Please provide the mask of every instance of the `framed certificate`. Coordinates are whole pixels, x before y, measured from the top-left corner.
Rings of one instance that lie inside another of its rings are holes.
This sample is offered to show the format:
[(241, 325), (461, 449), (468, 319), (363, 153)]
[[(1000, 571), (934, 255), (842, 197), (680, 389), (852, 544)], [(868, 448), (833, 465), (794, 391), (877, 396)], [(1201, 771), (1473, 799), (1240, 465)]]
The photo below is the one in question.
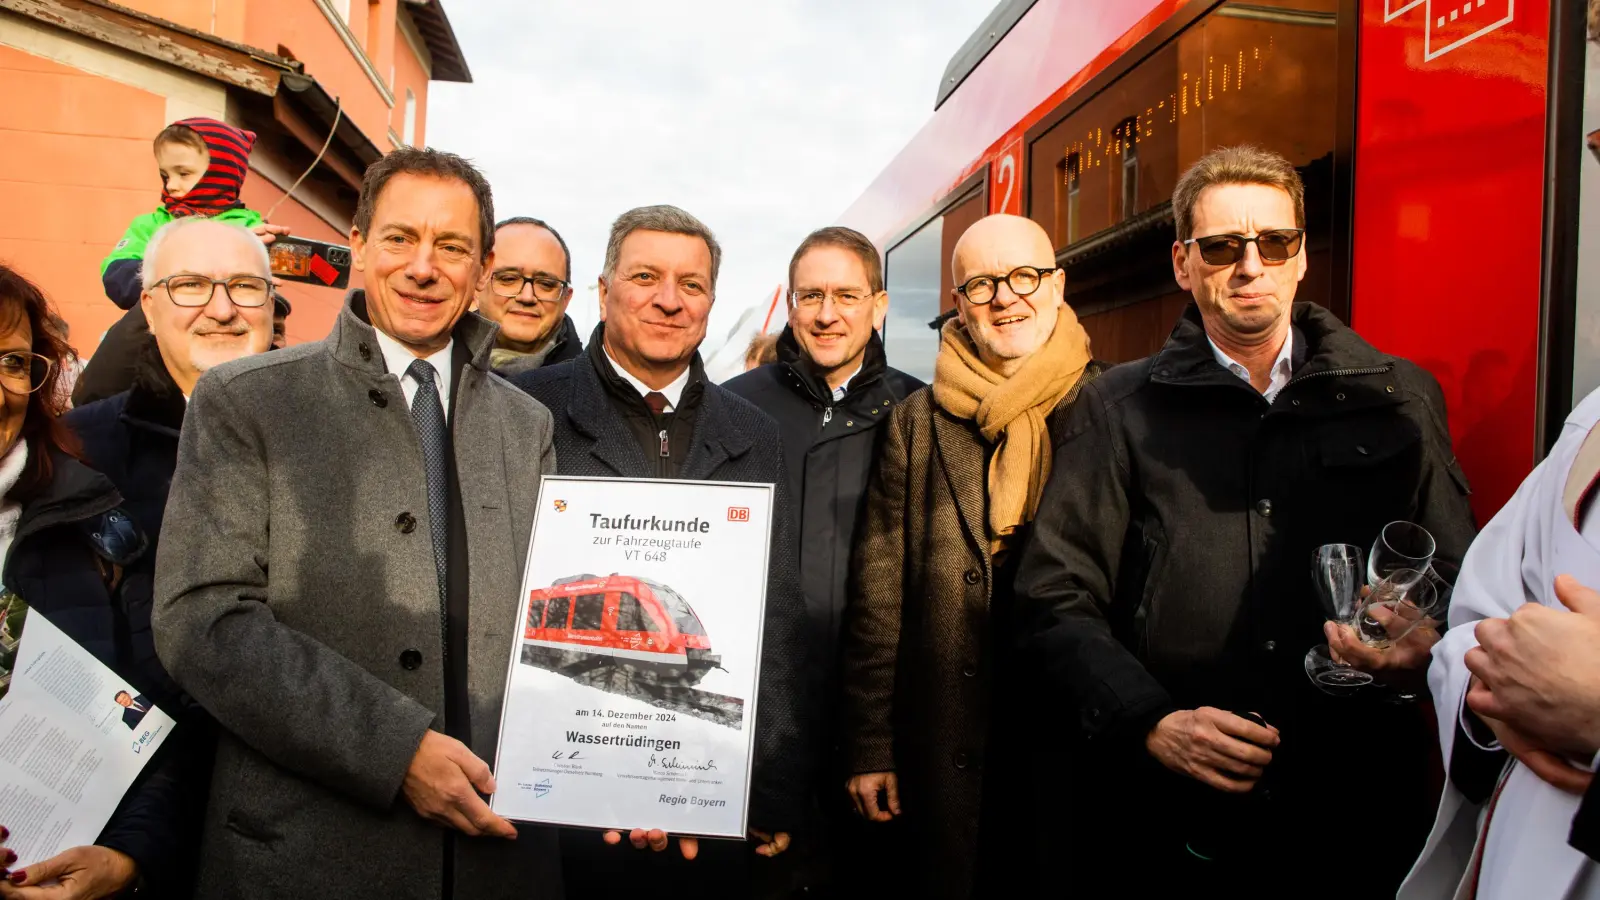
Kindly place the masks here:
[(493, 810), (508, 819), (597, 828), (660, 828), (676, 834), (745, 838), (774, 493), (771, 484), (590, 478), (546, 476), (542, 482), (524, 575), (497, 748)]

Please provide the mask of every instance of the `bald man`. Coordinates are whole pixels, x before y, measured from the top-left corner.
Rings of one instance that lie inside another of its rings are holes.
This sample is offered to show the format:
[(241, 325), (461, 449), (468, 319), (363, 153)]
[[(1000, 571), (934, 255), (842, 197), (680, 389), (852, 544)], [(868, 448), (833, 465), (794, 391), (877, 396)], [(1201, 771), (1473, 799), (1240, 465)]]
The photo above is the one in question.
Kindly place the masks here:
[[(1157, 355), (1117, 367), (1088, 388), (1070, 415), (1016, 583), (1025, 664), (1037, 662), (1057, 713), (1084, 730), (1071, 823), (1083, 829), (1060, 837), (1082, 857), (1071, 863), (1083, 896), (1171, 896), (1392, 897), (1428, 831), (1434, 807), (1430, 728), (1417, 705), (1384, 702), (1409, 688), (1420, 693), (1437, 627), (1425, 625), (1380, 652), (1329, 621), (1313, 589), (1309, 563), (1316, 547), (1334, 542), (1370, 547), (1386, 522), (1418, 522), (1436, 538), (1436, 567), (1459, 563), (1474, 532), (1464, 481), (1451, 449), (1441, 389), (1421, 367), (1373, 348), (1321, 306), (1293, 300), (1307, 268), (1303, 187), (1295, 167), (1276, 154), (1241, 146), (1208, 153), (1179, 180), (1172, 203), (1178, 231), (1170, 253), (1175, 280), (1195, 298)], [(1322, 642), (1382, 684), (1350, 697), (1320, 694), (1305, 672), (1306, 650)], [(1350, 826), (1380, 836), (1362, 849), (1337, 834)], [(1329, 847), (1352, 854), (1330, 866)]]
[(849, 791), (859, 813), (879, 829), (899, 830), (908, 850), (883, 862), (903, 895), (962, 898), (999, 885), (1042, 887), (1042, 869), (1027, 851), (1038, 820), (1028, 805), (1034, 796), (1016, 764), (1022, 734), (1038, 734), (1036, 718), (1015, 706), (1022, 689), (1008, 645), (1012, 577), (1022, 544), (1038, 506), (1058, 426), (1081, 388), (1101, 372), (1090, 356), (1088, 337), (1064, 299), (1065, 278), (1044, 229), (1028, 219), (1001, 215), (977, 221), (958, 241), (951, 260), (957, 318), (944, 324), (933, 383), (894, 407), (869, 487), (842, 643), (844, 736)]

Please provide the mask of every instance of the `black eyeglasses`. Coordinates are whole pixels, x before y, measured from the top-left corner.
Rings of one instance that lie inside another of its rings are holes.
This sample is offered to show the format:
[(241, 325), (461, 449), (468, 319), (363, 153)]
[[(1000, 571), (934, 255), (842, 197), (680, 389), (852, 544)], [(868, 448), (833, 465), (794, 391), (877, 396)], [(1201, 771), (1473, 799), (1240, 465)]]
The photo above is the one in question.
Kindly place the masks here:
[(992, 302), (997, 292), (998, 283), (1005, 282), (1016, 296), (1025, 297), (1035, 292), (1040, 286), (1045, 276), (1060, 271), (1060, 267), (1040, 268), (1022, 265), (1003, 276), (980, 275), (970, 279), (956, 289), (960, 293), (973, 305), (983, 305)]
[(1197, 245), (1202, 258), (1207, 264), (1219, 266), (1235, 264), (1244, 258), (1247, 244), (1255, 243), (1263, 263), (1281, 263), (1296, 256), (1300, 251), (1305, 233), (1303, 229), (1277, 229), (1259, 233), (1254, 238), (1236, 234), (1223, 234), (1195, 238), (1182, 242), (1186, 245)]
[(568, 282), (543, 273), (527, 276), (514, 269), (505, 269), (494, 272), (491, 278), (491, 286), (494, 293), (508, 299), (514, 299), (519, 296), (525, 283), (532, 284), (533, 295), (536, 300), (550, 302), (558, 300), (568, 286)]
[(184, 307), (204, 307), (210, 303), (217, 285), (221, 285), (232, 303), (237, 307), (251, 308), (260, 307), (266, 304), (271, 294), (269, 279), (256, 276), (237, 276), (224, 280), (215, 280), (205, 276), (186, 274), (168, 276), (154, 283), (150, 289), (163, 285), (174, 304)]

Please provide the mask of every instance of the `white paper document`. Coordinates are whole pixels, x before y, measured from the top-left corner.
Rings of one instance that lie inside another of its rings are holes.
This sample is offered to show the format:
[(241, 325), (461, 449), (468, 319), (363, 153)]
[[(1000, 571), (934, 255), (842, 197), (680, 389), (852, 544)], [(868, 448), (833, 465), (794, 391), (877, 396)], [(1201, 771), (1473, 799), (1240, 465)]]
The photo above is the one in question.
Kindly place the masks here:
[(510, 819), (602, 828), (660, 828), (679, 834), (744, 838), (751, 766), (774, 488), (768, 484), (545, 477), (528, 555), (509, 667), (496, 764), (493, 811)]
[[(0, 632), (0, 650), (9, 664), (9, 684), (0, 684), (0, 820), (11, 832), (5, 846), (19, 854), (13, 871), (49, 858), (69, 848), (94, 843), (140, 770), (174, 728), (174, 720), (37, 612), (12, 611)], [(19, 643), (15, 640), (17, 621), (25, 621)]]

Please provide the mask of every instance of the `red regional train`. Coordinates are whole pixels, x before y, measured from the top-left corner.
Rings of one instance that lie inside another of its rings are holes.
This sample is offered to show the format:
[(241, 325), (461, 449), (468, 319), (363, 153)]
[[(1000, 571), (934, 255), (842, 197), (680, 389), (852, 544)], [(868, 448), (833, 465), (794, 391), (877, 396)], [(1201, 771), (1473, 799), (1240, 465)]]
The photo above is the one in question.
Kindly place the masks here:
[(720, 667), (720, 656), (713, 654), (710, 641), (703, 624), (685, 599), (667, 585), (634, 576), (613, 574), (609, 576), (582, 575), (559, 580), (549, 588), (531, 591), (524, 635), (523, 661), (555, 671), (570, 671), (626, 660), (632, 672), (656, 683), (693, 686), (712, 669)]
[(1474, 505), (1481, 522), (1500, 507), (1554, 439), (1572, 402), (1600, 382), (1600, 325), (1578, 314), (1579, 295), (1600, 294), (1600, 282), (1579, 288), (1580, 166), (1586, 162), (1582, 128), (1585, 34), (1583, 0), (1003, 0), (951, 61), (939, 84), (934, 115), (841, 218), (883, 246), (890, 307), (884, 335), (891, 364), (930, 381), (938, 337), (929, 325), (952, 308), (950, 250), (966, 227), (985, 214), (1005, 212), (1033, 217), (1051, 235), (1067, 279), (1067, 297), (1092, 337), (1096, 357), (1117, 363), (1159, 349), (1189, 299), (1171, 277), (1172, 191), (1181, 171), (1210, 148), (1247, 142), (1282, 153), (1299, 167), (1307, 186), (1309, 271), (1298, 296), (1325, 305), (1383, 351), (1411, 358), (1432, 371), (1445, 390), (1456, 451), (1474, 487)]

